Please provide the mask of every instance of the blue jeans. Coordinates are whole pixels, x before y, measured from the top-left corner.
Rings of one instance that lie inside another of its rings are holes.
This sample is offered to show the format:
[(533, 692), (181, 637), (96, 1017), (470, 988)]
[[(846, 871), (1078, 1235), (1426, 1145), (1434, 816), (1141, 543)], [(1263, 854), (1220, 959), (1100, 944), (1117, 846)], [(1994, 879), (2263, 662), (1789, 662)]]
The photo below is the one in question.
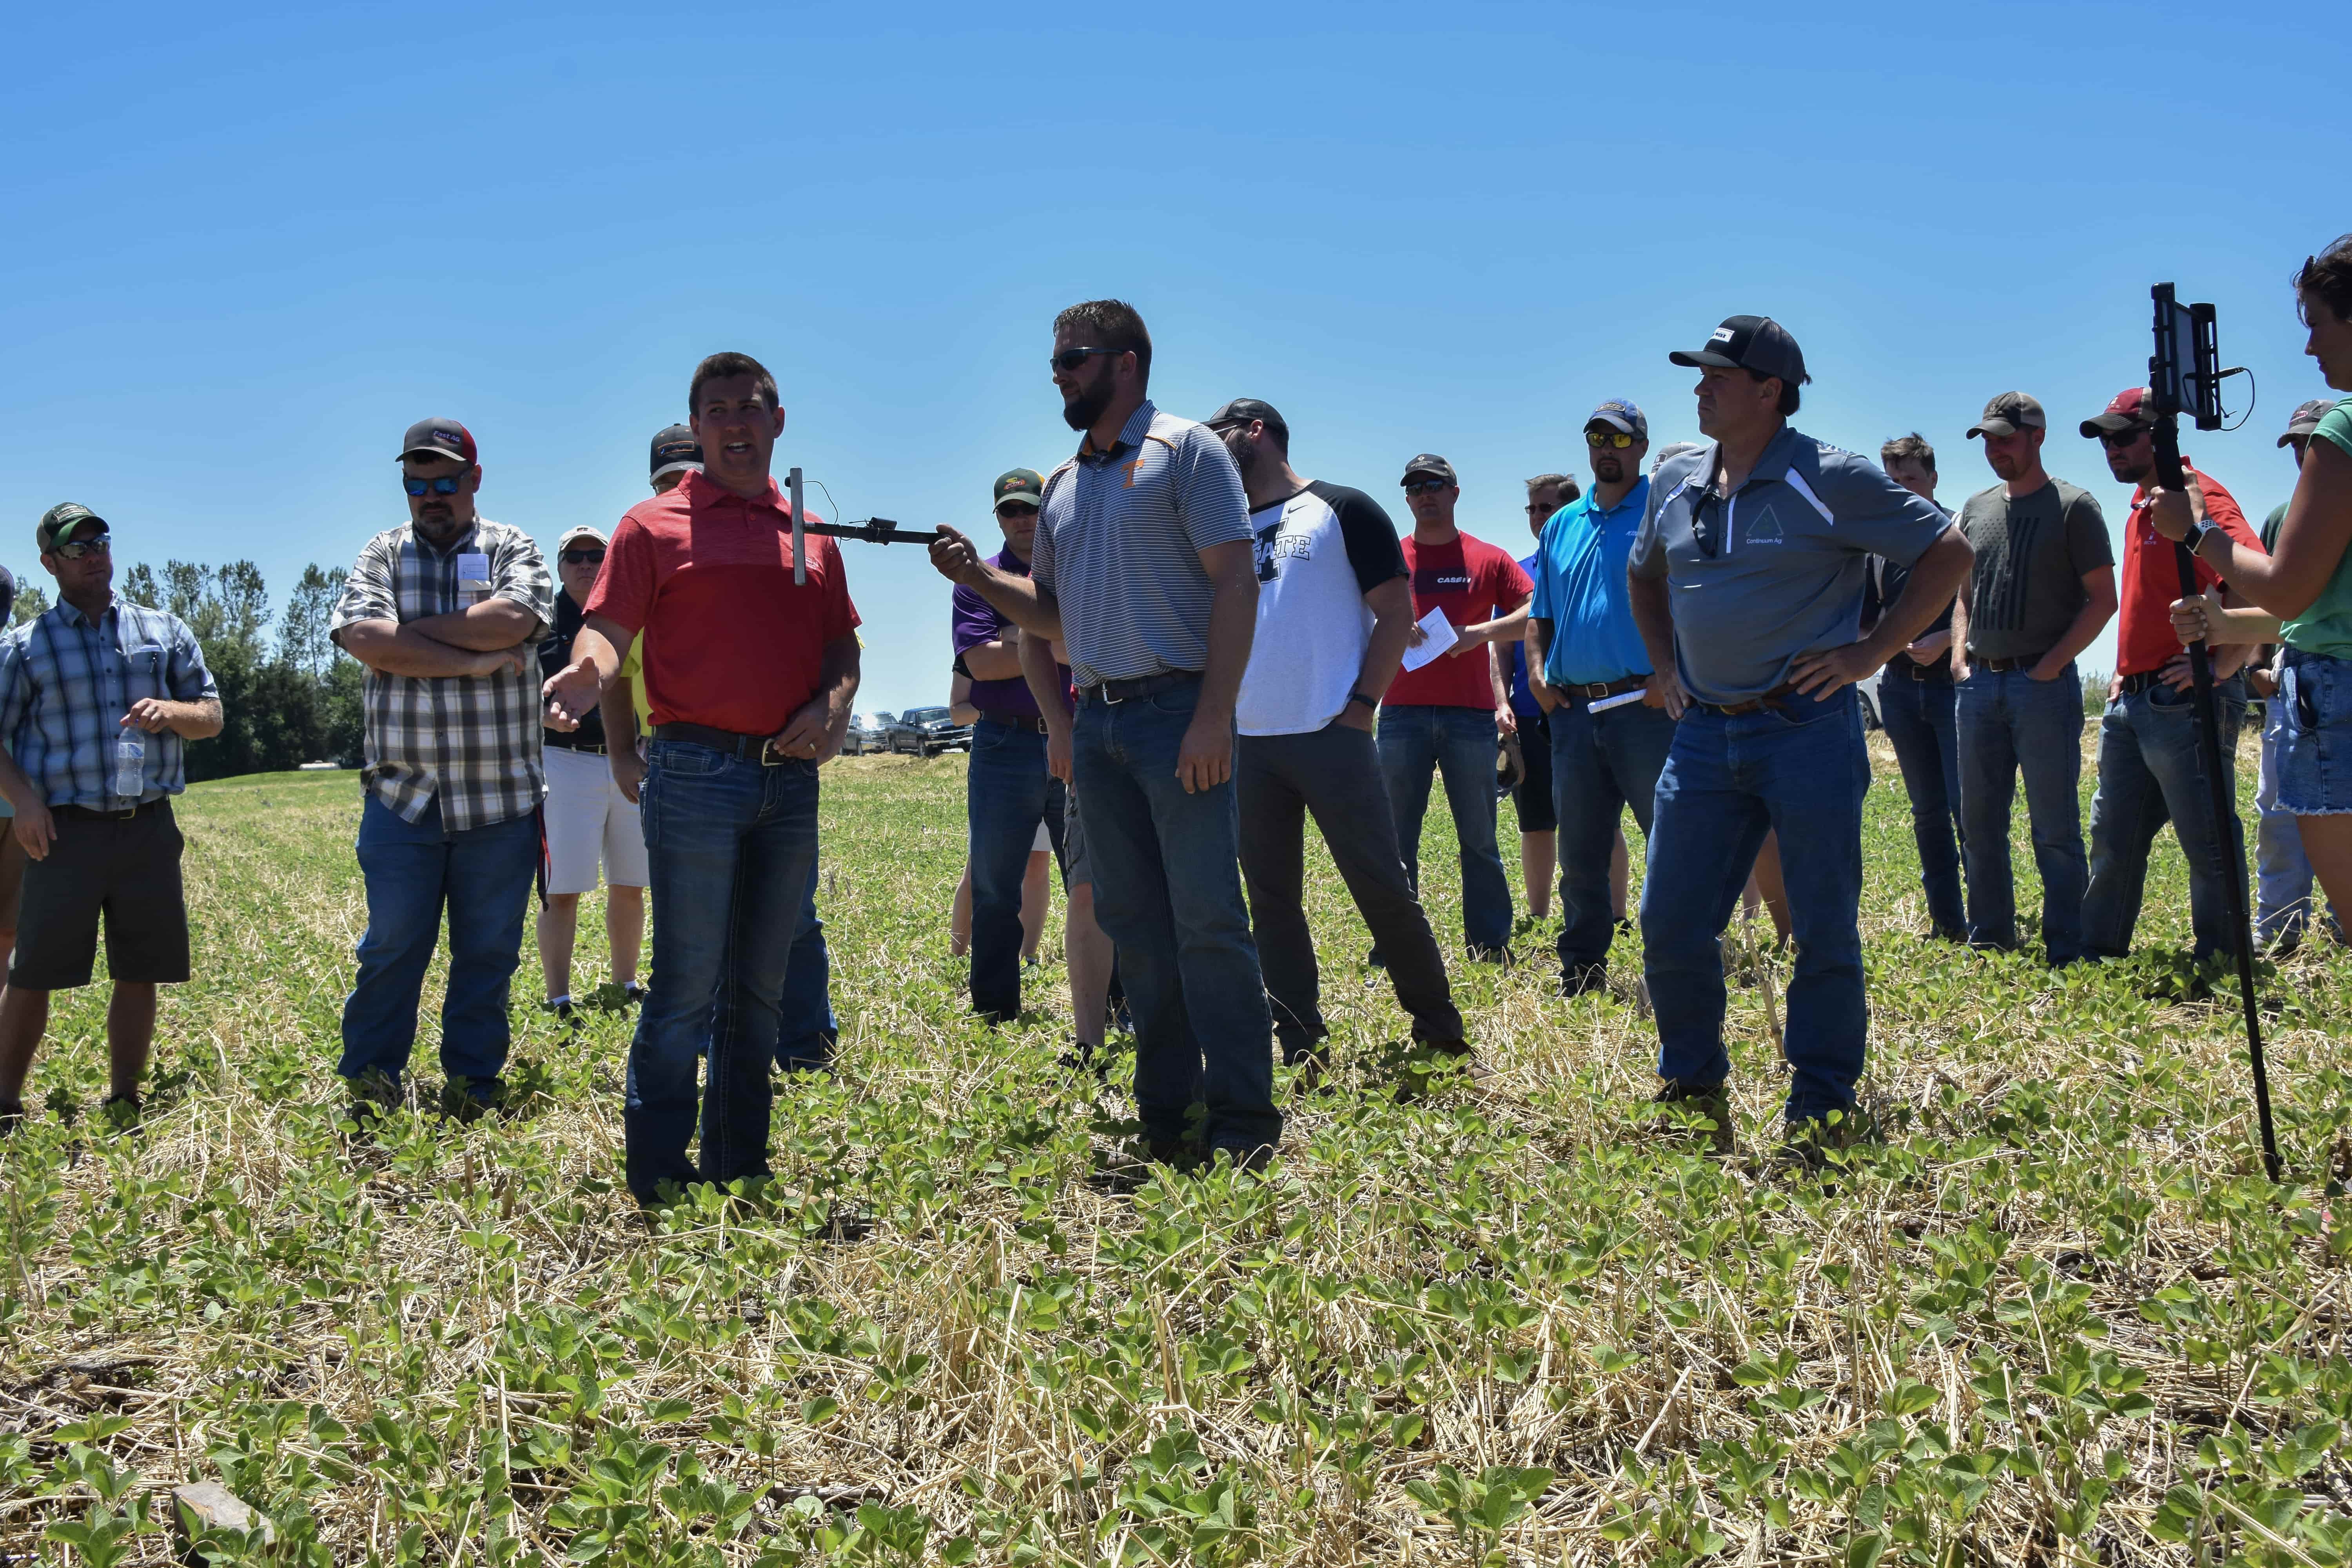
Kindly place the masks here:
[[(739, 759), (692, 742), (656, 740), (650, 748), (640, 807), (650, 862), (653, 923), (652, 982), (631, 1047), (625, 1099), (626, 1184), (640, 1202), (654, 1202), (663, 1183), (719, 1183), (767, 1174), (771, 1064), (777, 1058), (788, 973), (812, 900), (817, 842), (818, 773), (814, 763)], [(686, 1155), (698, 1120), (697, 1052), (708, 1040), (708, 1083), (700, 1094), (700, 1166)]]
[(779, 1036), (776, 1047), (777, 1068), (784, 1072), (822, 1070), (829, 1067), (839, 1030), (829, 998), (829, 952), (815, 900), (821, 874), (813, 859), (800, 931), (793, 947), (779, 1005)]
[(1768, 829), (1777, 833), (1798, 958), (1787, 993), (1783, 1053), (1794, 1072), (1785, 1113), (1792, 1122), (1850, 1108), (1865, 1058), (1866, 1006), (1858, 912), (1862, 879), (1861, 811), (1870, 778), (1858, 697), (1850, 686), (1818, 702), (1796, 695), (1759, 712), (1730, 717), (1702, 708), (1685, 714), (1658, 781), (1641, 908), (1646, 977), (1660, 1035), (1660, 1077), (1695, 1088), (1721, 1084), (1730, 1068), (1722, 1036), (1726, 997), (1719, 943)]
[(1045, 735), (984, 717), (974, 727), (967, 778), (968, 847), (971, 879), (971, 987), (973, 1011), (990, 1021), (1009, 1020), (1020, 1012), (1023, 883), (1038, 826), (1045, 823), (1059, 857), (1065, 812), (1065, 785), (1046, 771)]
[(510, 977), (516, 969), (541, 842), (535, 814), (452, 833), (445, 832), (437, 796), (413, 825), (369, 794), (364, 800), (356, 851), (365, 882), (369, 922), (358, 948), (359, 974), (343, 1009), (339, 1073), (349, 1079), (377, 1071), (397, 1085), (406, 1067), (416, 1033), (422, 983), (437, 942), (446, 904), (451, 957), (442, 1012), (441, 1063), (447, 1079), (487, 1099), (503, 1070), (510, 1041), (508, 1007)]
[(1964, 941), (1968, 935), (1961, 878), (1962, 834), (1959, 811), (1961, 795), (1956, 686), (1948, 678), (1915, 679), (1904, 667), (1912, 661), (1900, 654), (1881, 678), (1877, 690), (1883, 724), (1897, 759), (1910, 805), (1924, 893), (1932, 927), (1937, 936)]
[(1559, 824), (1558, 844), (1563, 922), (1556, 948), (1566, 976), (1605, 963), (1614, 931), (1609, 873), (1615, 834), (1625, 808), (1630, 806), (1645, 837), (1652, 832), (1654, 793), (1678, 726), (1664, 710), (1637, 702), (1593, 714), (1583, 701), (1572, 700), (1550, 714), (1553, 793)]
[[(2089, 878), (2083, 907), (2084, 948), (2092, 956), (2121, 957), (2127, 953), (2140, 907), (2148, 857), (2156, 834), (2170, 821), (2189, 868), (2194, 959), (2201, 961), (2234, 951), (2230, 881), (2243, 875), (2243, 831), (2233, 808), (2226, 825), (2215, 822), (2194, 694), (2160, 682), (2109, 701), (2102, 717), (2097, 784), (2091, 813)], [(2246, 702), (2242, 682), (2234, 679), (2216, 684), (2223, 774), (2234, 803), (2234, 752)]]
[(1188, 793), (1176, 775), (1177, 754), (1201, 694), (1198, 680), (1112, 704), (1090, 696), (1076, 714), (1073, 766), (1094, 885), (1096, 921), (1114, 944), (1137, 1038), (1136, 1099), (1148, 1138), (1179, 1140), (1195, 1098), (1206, 1101), (1205, 1142), (1243, 1153), (1278, 1142), (1283, 1121), (1273, 1101), (1271, 1017), (1238, 874), (1236, 791), (1231, 780), (1200, 794)]
[(1512, 920), (1511, 900), (1497, 849), (1495, 782), (1498, 748), (1494, 714), (1490, 710), (1433, 705), (1386, 705), (1378, 720), (1377, 744), (1403, 863), (1418, 897), (1418, 858), (1433, 768), (1441, 775), (1455, 828), (1463, 879), (1462, 908), (1465, 942), (1474, 953), (1500, 952), (1507, 948)]
[(2077, 671), (2072, 663), (2049, 682), (2034, 681), (2024, 670), (1975, 671), (1957, 689), (1969, 941), (1981, 945), (2010, 949), (2018, 945), (2010, 836), (2011, 811), (2020, 771), (2023, 775), (2032, 840), (2043, 887), (2042, 935), (2050, 963), (2063, 964), (2083, 958), (2082, 906), (2087, 881), (2079, 800), (2081, 734), (2085, 721)]

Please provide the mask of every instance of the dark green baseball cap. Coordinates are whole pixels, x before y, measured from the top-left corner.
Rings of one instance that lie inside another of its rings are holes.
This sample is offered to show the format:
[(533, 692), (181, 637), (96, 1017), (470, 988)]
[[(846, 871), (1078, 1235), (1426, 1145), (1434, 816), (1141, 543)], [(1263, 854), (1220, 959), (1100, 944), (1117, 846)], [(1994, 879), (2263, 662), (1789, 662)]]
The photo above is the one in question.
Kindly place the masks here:
[(95, 522), (102, 532), (110, 532), (110, 527), (104, 519), (81, 503), (68, 501), (57, 504), (45, 512), (37, 526), (36, 535), (38, 551), (47, 554), (58, 543), (66, 540), (83, 523)]
[(1034, 469), (1014, 468), (1000, 476), (994, 483), (992, 508), (1001, 505), (1008, 499), (1023, 501), (1034, 508), (1042, 506), (1043, 477)]

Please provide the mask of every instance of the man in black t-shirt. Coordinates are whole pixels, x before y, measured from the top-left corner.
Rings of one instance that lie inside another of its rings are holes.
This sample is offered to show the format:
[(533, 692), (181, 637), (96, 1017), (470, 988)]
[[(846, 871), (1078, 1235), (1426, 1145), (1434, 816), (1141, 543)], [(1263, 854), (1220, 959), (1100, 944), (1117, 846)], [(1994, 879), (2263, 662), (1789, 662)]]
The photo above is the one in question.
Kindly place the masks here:
[[(645, 991), (635, 979), (642, 941), (648, 863), (637, 805), (621, 789), (609, 766), (603, 713), (591, 710), (572, 731), (544, 730), (546, 897), (536, 925), (549, 1006), (561, 1020), (577, 1026), (570, 984), (580, 898), (597, 885), (600, 860), (607, 881), (606, 921), (612, 977), (628, 1002), (641, 1001)], [(577, 526), (564, 532), (558, 548), (559, 583), (553, 626), (538, 649), (543, 678), (563, 671), (604, 558), (606, 540), (595, 528)]]
[(1373, 716), (1400, 665), (1415, 621), (1407, 571), (1393, 523), (1362, 491), (1301, 479), (1287, 462), (1287, 426), (1271, 405), (1247, 398), (1231, 401), (1204, 422), (1223, 439), (1241, 473), (1250, 508), (1259, 587), (1255, 640), (1236, 702), (1239, 850), (1265, 990), (1286, 1063), (1320, 1068), (1327, 1028), (1319, 1010), (1319, 974), (1303, 905), (1304, 822), (1310, 811), (1384, 960), (1417, 1043), (1446, 1056), (1467, 1056), (1464, 1023), (1453, 1002), (1441, 952), (1403, 864), (1372, 733)]

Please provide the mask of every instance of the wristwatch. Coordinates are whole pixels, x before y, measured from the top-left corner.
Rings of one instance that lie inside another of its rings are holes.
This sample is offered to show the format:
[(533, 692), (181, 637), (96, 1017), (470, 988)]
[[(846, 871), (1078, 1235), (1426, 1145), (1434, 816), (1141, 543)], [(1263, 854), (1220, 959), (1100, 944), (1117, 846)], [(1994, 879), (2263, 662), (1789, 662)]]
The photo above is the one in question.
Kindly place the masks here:
[(1379, 705), (1378, 700), (1359, 689), (1351, 691), (1349, 700), (1350, 704), (1360, 703), (1369, 709), (1377, 711)]

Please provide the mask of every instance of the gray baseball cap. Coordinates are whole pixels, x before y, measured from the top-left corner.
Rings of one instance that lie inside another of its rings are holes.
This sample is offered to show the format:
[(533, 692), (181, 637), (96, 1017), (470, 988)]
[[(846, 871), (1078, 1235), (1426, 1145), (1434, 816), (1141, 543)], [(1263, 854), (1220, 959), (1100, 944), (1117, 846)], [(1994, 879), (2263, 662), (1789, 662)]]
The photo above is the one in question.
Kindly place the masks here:
[(2336, 408), (2337, 400), (2315, 398), (2305, 401), (2294, 410), (2285, 433), (2278, 438), (2277, 447), (2284, 447), (2296, 438), (2308, 437), (2326, 416)]
[(2037, 400), (2022, 392), (2011, 391), (1998, 395), (1988, 402), (1978, 423), (1967, 430), (1966, 437), (1971, 438), (1986, 435), (2003, 437), (2013, 435), (2021, 428), (2047, 428), (2046, 414)]

